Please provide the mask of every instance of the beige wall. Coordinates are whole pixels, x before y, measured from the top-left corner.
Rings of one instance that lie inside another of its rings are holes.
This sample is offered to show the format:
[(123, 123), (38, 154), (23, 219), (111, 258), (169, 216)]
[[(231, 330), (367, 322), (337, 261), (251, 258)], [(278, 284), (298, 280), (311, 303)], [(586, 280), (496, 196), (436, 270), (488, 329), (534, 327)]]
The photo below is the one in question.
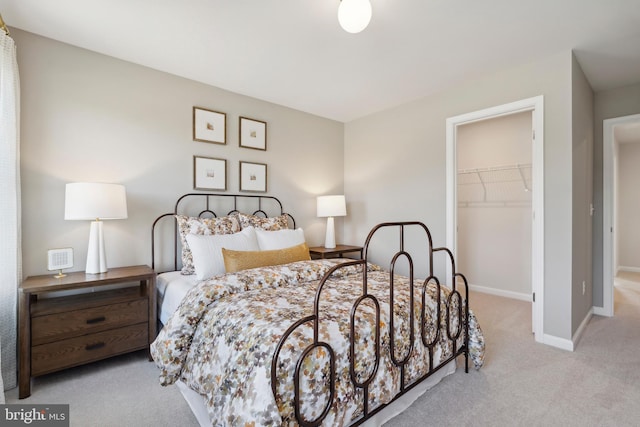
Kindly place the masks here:
[[(435, 246), (444, 245), (446, 220), (445, 203), (446, 164), (445, 145), (445, 120), (450, 117), (539, 95), (544, 95), (545, 274), (545, 334), (567, 339), (571, 339), (571, 290), (572, 244), (571, 235), (572, 213), (571, 72), (571, 52), (565, 52), (539, 61), (490, 75), (416, 101), (345, 124), (345, 190), (351, 209), (345, 227), (345, 235), (349, 242), (362, 242), (371, 226), (380, 221), (410, 219), (423, 221), (431, 228)], [(389, 246), (397, 241), (396, 236), (388, 236), (385, 244)]]
[(595, 211), (593, 221), (593, 306), (603, 307), (603, 285), (602, 281), (603, 267), (603, 243), (602, 239), (603, 225), (603, 120), (632, 115), (640, 113), (640, 83), (605, 91), (596, 92), (594, 96), (594, 129), (593, 172), (593, 194)]
[(592, 308), (592, 273), (591, 269), (592, 223), (592, 218), (590, 209), (592, 201), (593, 139), (593, 92), (577, 60), (572, 54), (572, 130), (573, 155), (572, 164), (573, 181), (572, 202), (572, 236), (573, 248), (572, 271), (572, 335), (576, 332)]
[[(46, 249), (73, 246), (75, 258), (74, 270), (84, 270), (90, 222), (64, 220), (64, 190), (66, 182), (81, 181), (117, 182), (126, 185), (129, 219), (105, 222), (106, 251), (109, 267), (150, 263), (150, 231), (152, 222), (159, 214), (171, 211), (178, 196), (193, 190), (192, 155), (226, 158), (228, 167), (228, 193), (238, 193), (238, 161), (243, 160), (268, 164), (268, 193), (280, 198), (286, 210), (293, 214), (311, 244), (320, 244), (324, 238), (324, 221), (316, 217), (315, 195), (343, 192), (343, 124), (223, 90), (61, 43), (18, 30), (11, 30), (17, 45), (22, 88), (21, 139), (23, 254), (24, 275), (46, 274)], [(192, 141), (192, 109), (194, 105), (227, 113), (227, 145), (220, 145)], [(268, 122), (268, 150), (264, 152), (238, 147), (238, 117), (242, 115)], [(339, 240), (342, 222), (337, 220)]]
[[(89, 223), (63, 220), (64, 183), (75, 181), (108, 181), (127, 185), (130, 218), (105, 224), (108, 260), (111, 266), (149, 263), (150, 224), (157, 215), (172, 209), (176, 196), (192, 190), (192, 155), (227, 158), (229, 194), (238, 190), (238, 160), (262, 162), (269, 164), (269, 194), (278, 196), (304, 229), (311, 244), (323, 242), (324, 221), (315, 217), (315, 195), (346, 192), (349, 216), (338, 220), (338, 241), (361, 244), (372, 226), (381, 221), (417, 219), (426, 223), (431, 229), (436, 246), (445, 243), (445, 118), (543, 94), (545, 107), (545, 334), (569, 339), (583, 310), (571, 306), (576, 302), (572, 231), (572, 213), (577, 201), (569, 196), (580, 177), (574, 176), (573, 161), (588, 155), (574, 155), (578, 131), (572, 124), (577, 98), (587, 94), (583, 82), (576, 98), (576, 76), (569, 51), (536, 62), (490, 75), (401, 106), (360, 119), (346, 125), (254, 99), (15, 30), (22, 85), (22, 135), (23, 258), (25, 275), (46, 273), (46, 249), (70, 246), (75, 250), (75, 271), (84, 268)], [(640, 85), (595, 94), (594, 179), (596, 213), (594, 263), (594, 303), (602, 300), (601, 280), (598, 288), (597, 268), (601, 269), (601, 242), (596, 241), (601, 228), (602, 119), (640, 113)], [(227, 113), (227, 146), (194, 142), (191, 136), (191, 108), (195, 105)], [(237, 127), (240, 114), (269, 122), (269, 151), (263, 152), (238, 148)], [(385, 246), (397, 238), (385, 235)]]

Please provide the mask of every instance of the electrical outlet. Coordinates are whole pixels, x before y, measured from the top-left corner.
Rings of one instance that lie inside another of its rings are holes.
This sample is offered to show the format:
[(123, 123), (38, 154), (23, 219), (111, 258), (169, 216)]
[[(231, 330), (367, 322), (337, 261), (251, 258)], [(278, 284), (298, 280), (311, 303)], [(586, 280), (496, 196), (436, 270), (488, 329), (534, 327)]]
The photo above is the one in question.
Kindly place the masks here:
[(586, 291), (586, 284), (584, 280), (582, 283), (582, 294), (585, 295)]

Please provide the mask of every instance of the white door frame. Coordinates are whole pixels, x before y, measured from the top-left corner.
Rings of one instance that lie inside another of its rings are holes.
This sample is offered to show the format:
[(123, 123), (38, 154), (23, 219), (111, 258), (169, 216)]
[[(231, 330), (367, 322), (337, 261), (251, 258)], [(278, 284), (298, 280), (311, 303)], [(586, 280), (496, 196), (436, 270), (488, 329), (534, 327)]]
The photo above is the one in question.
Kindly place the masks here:
[(640, 122), (640, 114), (626, 116), (603, 120), (603, 307), (594, 307), (594, 314), (605, 316), (614, 316), (614, 280), (615, 270), (613, 252), (615, 219), (614, 218), (614, 150), (615, 138), (614, 133), (616, 126), (629, 123)]
[(533, 325), (535, 340), (539, 342), (544, 342), (544, 175), (544, 113), (543, 109), (544, 101), (543, 95), (453, 117), (446, 119), (446, 154), (447, 186), (446, 190), (447, 198), (446, 206), (447, 224), (447, 245), (456, 257), (457, 253), (457, 161), (456, 157), (457, 147), (457, 127), (461, 125), (526, 111), (532, 111), (532, 117), (534, 136), (532, 151), (532, 257), (531, 265), (532, 277), (532, 290), (535, 295), (535, 302), (533, 310), (533, 316), (535, 320)]

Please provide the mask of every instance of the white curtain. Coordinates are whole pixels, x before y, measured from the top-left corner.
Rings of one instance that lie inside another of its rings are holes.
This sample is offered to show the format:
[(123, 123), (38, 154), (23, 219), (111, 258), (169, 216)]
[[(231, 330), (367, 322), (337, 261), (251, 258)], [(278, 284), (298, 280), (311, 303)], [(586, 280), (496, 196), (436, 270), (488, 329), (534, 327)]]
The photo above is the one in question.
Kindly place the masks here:
[(19, 118), (20, 111), (19, 80), (15, 43), (11, 37), (0, 29), (0, 356), (1, 371), (0, 386), (0, 399), (4, 400), (4, 390), (15, 387), (17, 383), (17, 288), (22, 278), (21, 257), (20, 171)]

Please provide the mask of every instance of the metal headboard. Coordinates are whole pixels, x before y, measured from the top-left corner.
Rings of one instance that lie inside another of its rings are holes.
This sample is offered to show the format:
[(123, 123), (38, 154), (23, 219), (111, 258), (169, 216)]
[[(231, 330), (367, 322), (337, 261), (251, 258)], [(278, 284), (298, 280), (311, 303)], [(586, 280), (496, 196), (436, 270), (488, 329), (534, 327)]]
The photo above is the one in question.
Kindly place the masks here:
[[(245, 213), (265, 217), (269, 217), (266, 210), (273, 212), (279, 212), (278, 215), (287, 215), (291, 222), (292, 228), (295, 228), (295, 220), (292, 215), (284, 211), (280, 200), (273, 196), (261, 195), (229, 194), (203, 193), (187, 193), (178, 198), (173, 211), (163, 214), (156, 218), (152, 225), (151, 246), (151, 265), (155, 270), (156, 252), (156, 228), (162, 219), (176, 215), (184, 215), (196, 217), (204, 217), (208, 215), (215, 218), (219, 217), (218, 213), (224, 204), (222, 201), (232, 201), (232, 209), (222, 214), (223, 216), (241, 212), (239, 204), (245, 202), (250, 206), (254, 206), (248, 212), (245, 208)], [(178, 270), (179, 250), (179, 243), (177, 222), (174, 221), (173, 245), (174, 251), (174, 270)], [(199, 208), (191, 210), (188, 208), (194, 203)]]

